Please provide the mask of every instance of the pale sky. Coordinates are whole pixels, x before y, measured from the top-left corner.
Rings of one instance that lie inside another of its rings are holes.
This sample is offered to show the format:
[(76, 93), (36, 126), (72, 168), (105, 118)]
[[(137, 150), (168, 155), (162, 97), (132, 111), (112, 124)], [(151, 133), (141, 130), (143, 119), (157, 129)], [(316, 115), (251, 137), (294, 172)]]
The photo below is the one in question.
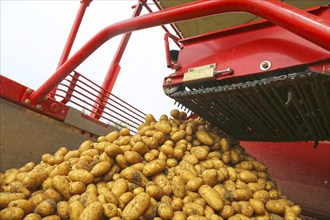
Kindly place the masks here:
[[(33, 1), (1, 0), (1, 58), (0, 73), (7, 77), (33, 89), (37, 89), (44, 81), (54, 73), (73, 22), (80, 5), (80, 0), (45, 1), (39, 0)], [(113, 90), (114, 94), (146, 113), (152, 113), (157, 117), (164, 113), (168, 114), (171, 109), (175, 108), (174, 101), (165, 95), (162, 88), (163, 78), (174, 72), (166, 67), (165, 52), (163, 38), (165, 32), (159, 27), (133, 33), (130, 41), (121, 62), (121, 70)], [(133, 12), (132, 5), (136, 4), (137, 0), (123, 0), (119, 1), (105, 0), (94, 0), (87, 9), (71, 52), (73, 54), (96, 33), (105, 27), (118, 21), (130, 18)], [(80, 66), (76, 70), (88, 78), (101, 85), (111, 62), (121, 36), (113, 38), (102, 46)], [(142, 13), (147, 13), (145, 8)]]

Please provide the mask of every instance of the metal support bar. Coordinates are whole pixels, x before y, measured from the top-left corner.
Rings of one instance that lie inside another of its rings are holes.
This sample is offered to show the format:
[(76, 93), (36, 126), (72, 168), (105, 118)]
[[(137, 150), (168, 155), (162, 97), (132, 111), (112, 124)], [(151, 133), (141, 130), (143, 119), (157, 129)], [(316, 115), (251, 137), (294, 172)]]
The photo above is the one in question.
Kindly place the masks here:
[[(106, 104), (109, 98), (109, 94), (110, 94), (112, 90), (120, 70), (120, 66), (119, 64), (131, 36), (132, 32), (129, 32), (124, 34), (119, 45), (115, 55), (109, 68), (102, 85), (102, 90), (100, 90), (98, 96), (97, 100), (94, 105), (93, 108), (92, 112), (90, 116), (94, 118), (99, 119), (103, 113)], [(136, 17), (140, 15), (142, 10), (142, 4), (139, 0), (139, 2), (136, 6), (133, 13), (132, 18)], [(106, 94), (104, 93), (104, 89), (110, 93)], [(103, 104), (98, 104), (101, 103)]]
[[(57, 67), (56, 69), (58, 69), (68, 58), (70, 53), (75, 39), (81, 23), (87, 7), (89, 6), (92, 1), (93, 0), (81, 0), (81, 4), (75, 19), (68, 37), (62, 53)], [(54, 88), (53, 93), (55, 94), (57, 89), (58, 88)], [(67, 102), (64, 100), (62, 100), (62, 102)]]
[(207, 1), (199, 1), (171, 8), (145, 15), (133, 18), (116, 23), (105, 28), (98, 33), (91, 39), (67, 61), (43, 84), (37, 90), (32, 93), (31, 97), (32, 101), (37, 102), (41, 100), (67, 76), (71, 72), (104, 43), (113, 37), (121, 34), (144, 29), (166, 24), (225, 12), (242, 11), (251, 13), (266, 19), (308, 40), (325, 49), (330, 50), (330, 22), (326, 20), (281, 2), (273, 0), (262, 0), (264, 1), (248, 0), (244, 1), (238, 0), (211, 0)]

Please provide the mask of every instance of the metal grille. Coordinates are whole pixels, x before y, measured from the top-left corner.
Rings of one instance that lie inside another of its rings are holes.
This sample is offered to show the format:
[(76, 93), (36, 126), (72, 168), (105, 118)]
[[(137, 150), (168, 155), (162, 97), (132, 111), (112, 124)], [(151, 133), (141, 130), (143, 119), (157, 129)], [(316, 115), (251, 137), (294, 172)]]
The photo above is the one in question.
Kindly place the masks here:
[(73, 72), (64, 80), (60, 84), (57, 89), (56, 94), (52, 93), (57, 99), (61, 99), (61, 102), (66, 104), (79, 110), (83, 113), (97, 119), (101, 122), (105, 124), (120, 128), (126, 127), (136, 134), (139, 125), (144, 122), (145, 117), (145, 113), (142, 112), (113, 94), (103, 89), (92, 81), (77, 72)]
[(201, 88), (188, 91), (179, 91), (169, 95), (179, 103), (186, 107), (214, 125), (218, 127), (225, 133), (238, 139), (248, 141), (272, 141), (276, 142), (291, 141), (317, 141), (330, 140), (330, 76), (306, 71), (306, 72), (295, 73), (229, 85), (206, 88)]

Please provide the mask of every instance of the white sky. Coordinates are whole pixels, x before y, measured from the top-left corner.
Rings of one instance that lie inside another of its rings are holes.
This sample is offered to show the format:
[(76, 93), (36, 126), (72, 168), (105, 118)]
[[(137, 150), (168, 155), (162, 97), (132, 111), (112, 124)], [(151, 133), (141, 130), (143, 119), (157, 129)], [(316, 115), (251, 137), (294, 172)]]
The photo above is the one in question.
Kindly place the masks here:
[[(1, 58), (0, 73), (5, 76), (33, 89), (37, 89), (44, 81), (54, 73), (73, 22), (80, 5), (80, 0), (44, 1), (39, 0), (33, 1), (1, 0)], [(130, 41), (121, 62), (121, 70), (112, 93), (116, 95), (146, 113), (153, 113), (156, 118), (163, 114), (168, 114), (171, 109), (175, 108), (173, 100), (169, 98), (163, 93), (162, 84), (163, 78), (172, 73), (171, 69), (166, 68), (163, 38), (165, 32), (159, 27), (133, 33)], [(87, 9), (71, 52), (71, 56), (85, 43), (100, 30), (111, 24), (131, 17), (133, 10), (131, 6), (136, 4), (137, 0), (123, 0), (119, 1), (105, 0), (94, 0)], [(112, 39), (102, 46), (80, 66), (76, 70), (101, 86), (118, 44), (121, 36)], [(145, 8), (142, 13), (147, 13)]]

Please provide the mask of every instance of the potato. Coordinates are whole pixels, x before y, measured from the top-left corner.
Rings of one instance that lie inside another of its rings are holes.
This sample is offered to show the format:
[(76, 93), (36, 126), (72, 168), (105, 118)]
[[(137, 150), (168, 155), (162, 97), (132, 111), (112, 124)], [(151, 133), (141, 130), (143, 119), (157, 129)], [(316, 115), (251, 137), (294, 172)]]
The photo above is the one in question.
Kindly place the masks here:
[(41, 216), (46, 216), (53, 215), (55, 213), (57, 206), (56, 202), (54, 200), (50, 199), (46, 199), (36, 206), (38, 207), (35, 208), (35, 212)]
[(169, 123), (168, 121), (162, 121), (155, 123), (155, 126), (154, 126), (156, 130), (162, 132), (166, 134), (170, 134), (172, 131), (172, 127)]
[(187, 190), (194, 191), (194, 192), (198, 190), (200, 186), (204, 184), (204, 180), (200, 177), (196, 177), (196, 178), (191, 179), (187, 182), (186, 186)]
[(92, 203), (96, 202), (97, 200), (98, 202), (97, 194), (96, 194), (92, 192), (86, 192), (88, 191), (84, 192), (85, 193), (81, 194), (80, 199), (81, 202), (84, 206), (85, 207)]
[(84, 183), (79, 181), (74, 181), (76, 182), (70, 182), (69, 189), (69, 190), (72, 195), (81, 194), (84, 192), (85, 192), (86, 188), (85, 184)]
[(109, 203), (105, 203), (107, 204), (103, 204), (103, 209), (104, 209), (103, 213), (105, 217), (110, 218), (117, 216), (118, 214), (117, 206), (115, 204)]
[(155, 184), (151, 184), (153, 185), (147, 185), (146, 187), (146, 191), (152, 198), (159, 199), (163, 194), (162, 189), (158, 186)]
[(174, 214), (173, 208), (171, 207), (170, 203), (166, 203), (166, 202), (164, 203), (160, 203), (158, 206), (158, 215), (163, 219), (172, 219)]
[(207, 204), (215, 210), (218, 211), (222, 210), (224, 206), (223, 202), (221, 198), (213, 188), (207, 185), (203, 185), (199, 188), (198, 192), (202, 198), (206, 201)]
[(180, 176), (175, 176), (172, 180), (172, 191), (174, 195), (175, 196), (179, 198), (184, 198), (184, 197), (186, 194), (186, 190), (185, 183), (184, 179)]
[(47, 180), (48, 174), (45, 170), (33, 170), (29, 172), (23, 180), (22, 182), (24, 186), (30, 189), (35, 188), (41, 185), (46, 178)]
[(201, 161), (201, 160), (205, 160), (209, 152), (208, 152), (207, 148), (199, 146), (195, 147), (192, 147), (190, 152), (197, 157), (197, 159)]
[(70, 181), (79, 181), (85, 184), (86, 185), (93, 182), (93, 175), (89, 172), (83, 169), (79, 169), (75, 170), (71, 170), (68, 174), (68, 177)]
[(256, 199), (260, 200), (264, 203), (266, 203), (270, 198), (270, 197), (269, 193), (265, 190), (260, 190), (253, 193), (253, 198)]
[(252, 196), (252, 192), (251, 190), (247, 188), (242, 188), (244, 189), (238, 189), (234, 190), (232, 194), (234, 199), (238, 201), (244, 201), (242, 200), (246, 201), (249, 200)]
[(251, 217), (252, 217), (254, 210), (253, 208), (248, 201), (240, 201), (238, 202), (241, 207), (241, 214), (242, 214), (250, 218)]
[[(90, 175), (91, 173), (94, 177), (96, 176), (100, 176), (106, 173), (111, 169), (111, 165), (110, 162), (104, 161), (102, 162), (100, 162), (95, 165), (90, 172)], [(89, 183), (84, 183), (87, 184)]]
[(53, 185), (56, 190), (61, 194), (61, 196), (67, 200), (69, 200), (71, 196), (70, 190), (70, 186), (68, 178), (65, 176), (55, 176), (53, 179)]
[(185, 135), (186, 135), (185, 131), (181, 130), (180, 130), (176, 132), (171, 135), (171, 140), (175, 142), (177, 142), (182, 139), (184, 139)]
[(51, 216), (47, 216), (43, 218), (41, 219), (43, 220), (61, 220), (61, 218), (57, 215), (49, 215)]
[(143, 160), (142, 156), (138, 153), (134, 151), (125, 151), (124, 154), (126, 161), (130, 164), (134, 164), (142, 162)]
[(258, 179), (256, 175), (250, 171), (246, 170), (242, 171), (239, 175), (239, 179), (244, 182), (248, 183), (253, 182), (257, 182), (257, 178)]
[(67, 175), (69, 173), (70, 167), (70, 163), (67, 161), (65, 161), (61, 163), (55, 167), (49, 175), (49, 177), (53, 177), (57, 175)]
[(132, 220), (137, 219), (148, 209), (150, 202), (150, 196), (146, 193), (140, 193), (127, 204), (123, 211), (122, 215), (123, 219), (128, 219)]
[(287, 206), (285, 206), (284, 217), (285, 220), (296, 220), (297, 218), (295, 214), (291, 208)]
[(71, 203), (69, 203), (69, 207), (68, 212), (70, 220), (78, 220), (85, 207), (84, 206), (80, 201), (75, 201)]
[(115, 144), (111, 144), (106, 146), (104, 151), (107, 155), (112, 157), (117, 155), (119, 154), (123, 154), (123, 150), (117, 145)]
[(171, 220), (186, 220), (187, 217), (186, 214), (185, 214), (181, 211), (175, 211), (173, 215), (173, 219)]
[(229, 205), (224, 205), (223, 209), (221, 210), (220, 215), (222, 218), (227, 219), (235, 214), (235, 211), (233, 207)]
[(134, 183), (140, 186), (144, 187), (148, 181), (147, 177), (140, 171), (135, 169), (131, 167), (128, 167), (121, 171), (120, 175), (124, 178), (130, 182)]
[(118, 131), (114, 131), (105, 136), (106, 140), (111, 143), (117, 139), (119, 138), (119, 132)]
[(292, 207), (291, 205), (291, 210), (294, 212), (297, 217), (301, 215), (301, 211), (302, 211), (301, 207), (298, 205), (293, 205)]
[(58, 216), (62, 219), (68, 219), (69, 217), (69, 203), (66, 201), (61, 201), (57, 203), (56, 212)]
[(202, 177), (205, 184), (210, 186), (214, 186), (217, 183), (218, 179), (218, 173), (216, 169), (209, 169), (205, 170), (202, 174)]
[(254, 211), (254, 213), (256, 213), (258, 215), (264, 215), (265, 213), (266, 212), (264, 203), (260, 200), (256, 199), (250, 199), (249, 202), (252, 207), (253, 207)]
[(160, 173), (163, 169), (164, 171), (165, 165), (166, 167), (166, 163), (165, 161), (160, 159), (156, 159), (146, 164), (145, 165), (142, 172), (143, 172), (143, 174), (147, 176), (151, 176)]
[(22, 193), (14, 193), (4, 192), (0, 192), (0, 208), (4, 208), (7, 207), (10, 202), (18, 199), (24, 199), (25, 197), (26, 196)]
[(24, 215), (24, 211), (21, 208), (17, 207), (7, 207), (9, 208), (2, 209), (0, 212), (0, 219), (7, 220), (18, 220), (23, 219)]
[(8, 207), (17, 207), (21, 208), (24, 212), (25, 215), (29, 214), (30, 213), (31, 213), (33, 208), (31, 202), (27, 200), (23, 199), (16, 199), (18, 200), (11, 201), (8, 205)]
[(27, 215), (26, 215), (23, 220), (40, 220), (43, 218), (41, 216), (35, 213), (31, 213)]
[(183, 212), (188, 216), (195, 215), (193, 214), (202, 215), (204, 214), (204, 210), (203, 206), (199, 205), (201, 204), (192, 203), (194, 202), (189, 202), (185, 204), (184, 205), (182, 209)]
[(285, 207), (283, 203), (278, 200), (268, 200), (265, 205), (267, 211), (271, 213), (282, 215), (285, 211)]
[(197, 139), (203, 144), (210, 146), (212, 146), (214, 144), (214, 140), (213, 139), (209, 134), (209, 133), (203, 130), (197, 130), (195, 134)]
[(82, 212), (80, 216), (79, 215), (79, 220), (99, 220), (103, 214), (104, 209), (101, 203), (97, 201), (87, 205), (87, 206)]

